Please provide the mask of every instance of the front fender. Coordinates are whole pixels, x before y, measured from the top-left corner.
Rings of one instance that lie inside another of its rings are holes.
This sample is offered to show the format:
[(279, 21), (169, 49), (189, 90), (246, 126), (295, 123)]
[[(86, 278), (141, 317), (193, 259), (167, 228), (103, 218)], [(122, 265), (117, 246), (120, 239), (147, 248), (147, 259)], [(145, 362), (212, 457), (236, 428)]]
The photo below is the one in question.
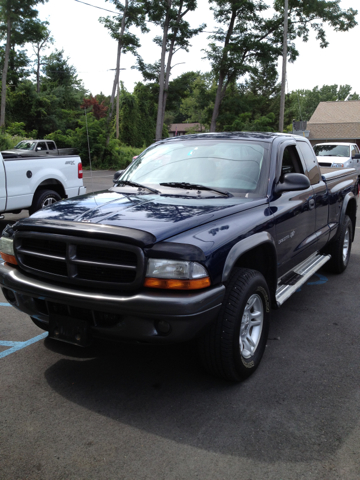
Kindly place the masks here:
[(228, 254), (224, 265), (222, 277), (222, 281), (225, 282), (228, 280), (232, 270), (234, 266), (238, 260), (244, 253), (262, 245), (269, 244), (273, 250), (276, 259), (276, 253), (275, 240), (269, 232), (264, 231), (250, 236), (240, 241), (234, 245), (231, 249)]

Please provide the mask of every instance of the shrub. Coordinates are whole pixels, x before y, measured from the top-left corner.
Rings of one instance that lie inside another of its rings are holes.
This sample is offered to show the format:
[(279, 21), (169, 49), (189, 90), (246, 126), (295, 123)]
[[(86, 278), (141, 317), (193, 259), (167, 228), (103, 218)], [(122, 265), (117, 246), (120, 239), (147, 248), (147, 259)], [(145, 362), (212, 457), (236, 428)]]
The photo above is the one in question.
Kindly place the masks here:
[(21, 140), (26, 139), (26, 136), (19, 136), (17, 135), (13, 136), (7, 133), (5, 133), (0, 134), (0, 151), (11, 149), (15, 147)]
[(25, 123), (23, 122), (14, 122), (10, 124), (9, 125), (6, 129), (6, 133), (7, 133), (12, 136), (21, 136), (26, 137), (27, 134), (26, 133), (24, 129), (25, 127)]

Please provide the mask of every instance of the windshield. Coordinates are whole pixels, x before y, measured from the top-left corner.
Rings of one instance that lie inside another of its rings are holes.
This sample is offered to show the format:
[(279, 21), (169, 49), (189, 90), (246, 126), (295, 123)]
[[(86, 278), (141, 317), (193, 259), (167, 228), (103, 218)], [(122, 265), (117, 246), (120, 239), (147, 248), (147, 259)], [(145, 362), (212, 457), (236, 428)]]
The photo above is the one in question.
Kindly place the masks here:
[(211, 188), (224, 190), (236, 195), (247, 196), (265, 196), (268, 173), (268, 147), (266, 143), (239, 140), (211, 139), (213, 140), (192, 138), (191, 139), (168, 142), (151, 147), (141, 154), (128, 168), (120, 178), (120, 180), (130, 181), (156, 188), (161, 190), (161, 184), (176, 183), (181, 183), (201, 185)]
[(29, 141), (21, 141), (14, 147), (15, 149), (28, 150), (34, 150), (35, 146), (35, 142)]
[(350, 147), (347, 145), (315, 145), (314, 149), (316, 156), (325, 156), (346, 157), (350, 157)]

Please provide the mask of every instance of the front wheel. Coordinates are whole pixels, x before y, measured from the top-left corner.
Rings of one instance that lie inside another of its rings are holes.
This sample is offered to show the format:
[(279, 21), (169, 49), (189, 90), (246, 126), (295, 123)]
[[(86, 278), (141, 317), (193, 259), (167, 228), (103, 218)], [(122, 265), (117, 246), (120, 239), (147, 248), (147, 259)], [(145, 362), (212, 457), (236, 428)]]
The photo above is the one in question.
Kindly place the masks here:
[(222, 308), (215, 323), (205, 336), (199, 340), (199, 349), (200, 357), (205, 368), (212, 374), (236, 382), (240, 381), (250, 376), (256, 369), (260, 363), (265, 349), (269, 330), (270, 312), (270, 303), (268, 286), (262, 274), (254, 270), (239, 268), (234, 273), (230, 279)]
[(56, 192), (52, 190), (44, 190), (37, 192), (34, 196), (33, 202), (31, 207), (29, 210), (30, 215), (41, 209), (51, 205), (55, 203), (61, 199), (60, 195)]

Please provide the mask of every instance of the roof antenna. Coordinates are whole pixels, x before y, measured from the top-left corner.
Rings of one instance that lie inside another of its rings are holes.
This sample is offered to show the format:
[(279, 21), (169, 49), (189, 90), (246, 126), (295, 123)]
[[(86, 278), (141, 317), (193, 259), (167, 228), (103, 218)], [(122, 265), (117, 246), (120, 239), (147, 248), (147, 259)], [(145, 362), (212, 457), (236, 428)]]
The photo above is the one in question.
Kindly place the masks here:
[(88, 148), (88, 152), (90, 169), (91, 179), (91, 183), (92, 191), (94, 191), (93, 181), (92, 168), (91, 157), (90, 148), (89, 137), (88, 128), (87, 115), (86, 106), (84, 109), (86, 124), (87, 140)]

